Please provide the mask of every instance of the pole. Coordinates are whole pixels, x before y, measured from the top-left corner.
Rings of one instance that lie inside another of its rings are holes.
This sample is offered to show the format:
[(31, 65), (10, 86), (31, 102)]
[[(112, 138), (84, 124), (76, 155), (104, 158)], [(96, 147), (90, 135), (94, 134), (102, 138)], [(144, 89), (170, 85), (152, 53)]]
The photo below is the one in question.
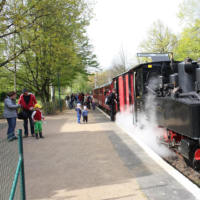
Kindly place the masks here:
[(16, 93), (16, 58), (15, 60), (14, 63), (15, 61), (14, 66), (14, 90)]
[(58, 79), (58, 85), (59, 99), (59, 104), (60, 112), (62, 112), (62, 106), (61, 101), (60, 88), (60, 77), (59, 73), (57, 73)]
[(18, 132), (18, 138), (19, 154), (20, 155), (22, 162), (21, 161), (20, 177), (20, 183), (21, 187), (20, 188), (21, 194), (21, 198), (22, 200), (26, 200), (25, 184), (25, 178), (24, 167), (24, 163), (23, 148), (22, 133), (22, 129), (19, 129)]

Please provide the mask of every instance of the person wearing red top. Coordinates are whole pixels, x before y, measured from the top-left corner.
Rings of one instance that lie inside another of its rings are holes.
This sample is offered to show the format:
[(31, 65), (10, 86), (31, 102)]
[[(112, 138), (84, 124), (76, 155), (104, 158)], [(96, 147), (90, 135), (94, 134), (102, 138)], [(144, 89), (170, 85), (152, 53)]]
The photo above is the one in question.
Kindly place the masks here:
[(38, 133), (40, 137), (40, 138), (44, 138), (42, 134), (42, 120), (44, 120), (44, 118), (40, 110), (41, 106), (39, 104), (35, 104), (34, 109), (35, 107), (35, 111), (33, 111), (32, 116), (32, 118), (34, 122), (34, 127), (36, 139), (38, 139)]
[(23, 94), (21, 94), (19, 99), (18, 104), (20, 104), (22, 108), (27, 114), (28, 117), (25, 119), (24, 120), (24, 137), (28, 137), (28, 120), (29, 118), (31, 133), (31, 134), (34, 138), (34, 124), (31, 116), (33, 111), (33, 109), (35, 105), (36, 103), (37, 105), (37, 102), (35, 96), (31, 93), (29, 93), (27, 89), (24, 89), (23, 92)]

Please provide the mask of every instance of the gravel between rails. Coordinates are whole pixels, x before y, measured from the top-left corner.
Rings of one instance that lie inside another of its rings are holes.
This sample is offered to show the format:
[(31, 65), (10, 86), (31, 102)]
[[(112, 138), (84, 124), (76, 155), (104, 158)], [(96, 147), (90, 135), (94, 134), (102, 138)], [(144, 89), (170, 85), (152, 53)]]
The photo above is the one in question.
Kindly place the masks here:
[(188, 166), (185, 162), (184, 158), (181, 155), (177, 154), (176, 155), (172, 157), (168, 157), (162, 158), (177, 170), (189, 179), (195, 184), (199, 187), (200, 187), (200, 171), (196, 171), (192, 168)]

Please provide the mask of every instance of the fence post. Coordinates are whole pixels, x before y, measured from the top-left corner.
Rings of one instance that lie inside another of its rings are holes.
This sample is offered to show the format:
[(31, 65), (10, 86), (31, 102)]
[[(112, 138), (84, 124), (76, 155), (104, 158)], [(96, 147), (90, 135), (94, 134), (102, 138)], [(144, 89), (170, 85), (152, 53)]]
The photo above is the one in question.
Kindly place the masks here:
[(18, 140), (19, 154), (21, 158), (22, 162), (21, 161), (20, 176), (20, 188), (21, 196), (21, 200), (26, 200), (25, 184), (25, 178), (24, 167), (24, 163), (23, 148), (22, 133), (22, 129), (19, 129), (18, 132)]

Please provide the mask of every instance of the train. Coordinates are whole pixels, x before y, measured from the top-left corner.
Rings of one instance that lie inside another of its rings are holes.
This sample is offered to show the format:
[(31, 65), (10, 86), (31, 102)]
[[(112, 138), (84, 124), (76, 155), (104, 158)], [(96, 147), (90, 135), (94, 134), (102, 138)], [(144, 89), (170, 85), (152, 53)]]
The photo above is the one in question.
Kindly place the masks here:
[(147, 96), (150, 95), (154, 97), (154, 103), (157, 127), (164, 129), (163, 134), (159, 139), (163, 141), (170, 148), (172, 148), (181, 155), (182, 155), (188, 165), (192, 166), (195, 170), (200, 170), (200, 63), (187, 59), (184, 61), (175, 61), (172, 59), (167, 60), (163, 59), (142, 63), (113, 78), (111, 82), (93, 90), (93, 97), (98, 105), (109, 113), (110, 107), (105, 102), (107, 91), (110, 90), (115, 89), (117, 97), (116, 110), (118, 112), (123, 112), (128, 109), (133, 113), (133, 123), (139, 123), (139, 113), (144, 112), (148, 112), (146, 105), (147, 103)]

